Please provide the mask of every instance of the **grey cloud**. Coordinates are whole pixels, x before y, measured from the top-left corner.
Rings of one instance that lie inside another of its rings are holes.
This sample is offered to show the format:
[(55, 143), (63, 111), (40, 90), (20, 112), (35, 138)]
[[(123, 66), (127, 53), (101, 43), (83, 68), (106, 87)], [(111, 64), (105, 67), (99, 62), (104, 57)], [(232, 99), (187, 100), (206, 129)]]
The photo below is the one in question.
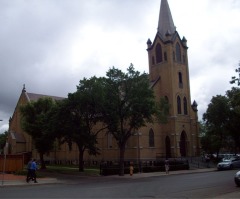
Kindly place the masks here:
[[(16, 104), (21, 92), (23, 84), (26, 84), (26, 91), (66, 97), (69, 92), (74, 92), (81, 78), (96, 75), (104, 75), (108, 68), (112, 66), (127, 68), (132, 61), (137, 70), (148, 71), (148, 59), (146, 49), (146, 42), (149, 37), (152, 41), (156, 33), (160, 4), (160, 0), (134, 0), (128, 1), (108, 0), (6, 0), (0, 0), (0, 7), (0, 112), (0, 119), (5, 120), (0, 123), (0, 127), (7, 124), (9, 118), (13, 113)], [(184, 9), (193, 0), (169, 0), (174, 22), (178, 29), (180, 36), (187, 36), (189, 48), (189, 64), (191, 77), (192, 99), (198, 101), (200, 115), (204, 112), (210, 97), (218, 92), (224, 93), (228, 86), (228, 82), (218, 84), (219, 79), (214, 76), (221, 74), (226, 75), (226, 71), (232, 70), (231, 66), (237, 65), (239, 60), (238, 50), (240, 42), (238, 34), (239, 30), (235, 23), (229, 25), (227, 34), (220, 34), (222, 30), (212, 29), (208, 31), (217, 21), (220, 15), (217, 11), (223, 9), (226, 14), (232, 12), (226, 8), (226, 1), (219, 0), (217, 5), (213, 0), (204, 0), (197, 2), (215, 8), (214, 13), (217, 18), (212, 20), (210, 25), (205, 18), (210, 12), (202, 10), (202, 16), (198, 17), (191, 9)], [(238, 1), (231, 0), (229, 5), (234, 4), (232, 8), (237, 15), (240, 5)], [(209, 67), (218, 69), (217, 74), (209, 74)], [(86, 30), (95, 31), (97, 32), (86, 32)], [(199, 93), (193, 89), (200, 89)], [(101, 36), (98, 30), (102, 31)], [(74, 63), (73, 58), (77, 59)], [(212, 13), (211, 17), (215, 17)]]

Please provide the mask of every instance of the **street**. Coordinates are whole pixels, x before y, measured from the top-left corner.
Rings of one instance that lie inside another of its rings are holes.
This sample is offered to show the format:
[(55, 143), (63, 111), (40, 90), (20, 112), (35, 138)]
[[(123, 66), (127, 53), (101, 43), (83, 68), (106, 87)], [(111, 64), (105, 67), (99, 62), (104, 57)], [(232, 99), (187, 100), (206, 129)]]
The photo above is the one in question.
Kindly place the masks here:
[(140, 178), (136, 179), (132, 178), (110, 177), (112, 176), (104, 177), (105, 176), (97, 177), (76, 177), (72, 176), (72, 178), (66, 177), (67, 178), (62, 177), (63, 184), (40, 185), (36, 186), (25, 186), (3, 187), (0, 190), (0, 199), (7, 198), (240, 198), (240, 188), (235, 185), (233, 178), (237, 170), (231, 170), (229, 171), (217, 171), (201, 173), (182, 174), (174, 175), (166, 175), (151, 177)]

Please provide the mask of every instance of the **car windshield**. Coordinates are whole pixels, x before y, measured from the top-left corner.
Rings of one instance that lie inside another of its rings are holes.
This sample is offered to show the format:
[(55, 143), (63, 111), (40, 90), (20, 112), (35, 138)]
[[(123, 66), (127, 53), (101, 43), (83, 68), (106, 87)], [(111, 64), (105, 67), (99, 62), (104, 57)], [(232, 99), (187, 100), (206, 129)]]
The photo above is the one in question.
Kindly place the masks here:
[(222, 162), (231, 162), (231, 160), (229, 159), (223, 159)]

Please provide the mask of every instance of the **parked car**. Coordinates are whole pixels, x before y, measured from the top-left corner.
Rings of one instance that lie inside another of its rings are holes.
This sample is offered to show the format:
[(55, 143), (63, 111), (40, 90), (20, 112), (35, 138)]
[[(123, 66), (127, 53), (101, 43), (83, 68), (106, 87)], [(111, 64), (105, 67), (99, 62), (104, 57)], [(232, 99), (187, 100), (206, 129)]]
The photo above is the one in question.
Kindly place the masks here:
[(236, 168), (240, 168), (240, 157), (236, 156), (237, 157), (233, 157), (229, 159), (225, 159), (225, 158), (220, 162), (217, 164), (217, 169), (220, 170), (231, 169)]
[(238, 171), (235, 175), (234, 180), (236, 185), (239, 186), (240, 186), (240, 171)]

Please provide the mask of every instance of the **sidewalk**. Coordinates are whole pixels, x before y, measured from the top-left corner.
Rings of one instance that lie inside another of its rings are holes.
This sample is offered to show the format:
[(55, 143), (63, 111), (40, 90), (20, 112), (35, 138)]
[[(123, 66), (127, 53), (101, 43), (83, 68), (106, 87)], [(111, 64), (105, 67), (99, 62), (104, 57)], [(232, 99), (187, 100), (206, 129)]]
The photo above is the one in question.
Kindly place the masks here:
[(104, 176), (107, 177), (124, 178), (134, 179), (141, 178), (149, 177), (162, 176), (170, 175), (185, 174), (197, 173), (204, 172), (210, 172), (217, 171), (217, 169), (215, 168), (206, 168), (204, 169), (195, 169), (183, 170), (173, 171), (169, 171), (169, 174), (167, 174), (164, 172), (160, 172), (144, 173), (136, 173), (135, 175), (135, 173), (131, 176), (128, 174), (123, 175), (125, 176), (117, 176), (119, 175), (111, 176)]
[[(0, 173), (0, 187), (9, 186), (31, 186), (45, 184), (64, 183), (64, 182), (56, 178), (45, 177), (43, 178), (37, 178), (38, 183), (31, 182), (27, 183), (26, 180), (26, 176), (22, 176), (11, 174), (4, 174)], [(188, 170), (170, 171), (168, 175), (164, 172), (143, 173), (141, 173), (134, 174), (131, 176), (127, 174), (126, 174), (123, 176), (116, 175), (110, 176), (100, 176), (98, 177), (109, 178), (118, 178), (133, 179), (150, 177), (159, 176), (173, 175), (180, 174), (186, 174), (204, 172), (211, 172), (216, 171), (216, 168), (208, 168), (204, 169), (192, 169)]]
[(60, 183), (60, 181), (55, 178), (50, 178), (46, 177), (42, 178), (37, 178), (37, 183), (32, 182), (32, 181), (28, 183), (26, 181), (26, 176), (17, 175), (11, 174), (4, 174), (0, 173), (0, 187), (5, 186), (28, 185), (28, 186), (31, 185), (48, 184), (53, 183)]

